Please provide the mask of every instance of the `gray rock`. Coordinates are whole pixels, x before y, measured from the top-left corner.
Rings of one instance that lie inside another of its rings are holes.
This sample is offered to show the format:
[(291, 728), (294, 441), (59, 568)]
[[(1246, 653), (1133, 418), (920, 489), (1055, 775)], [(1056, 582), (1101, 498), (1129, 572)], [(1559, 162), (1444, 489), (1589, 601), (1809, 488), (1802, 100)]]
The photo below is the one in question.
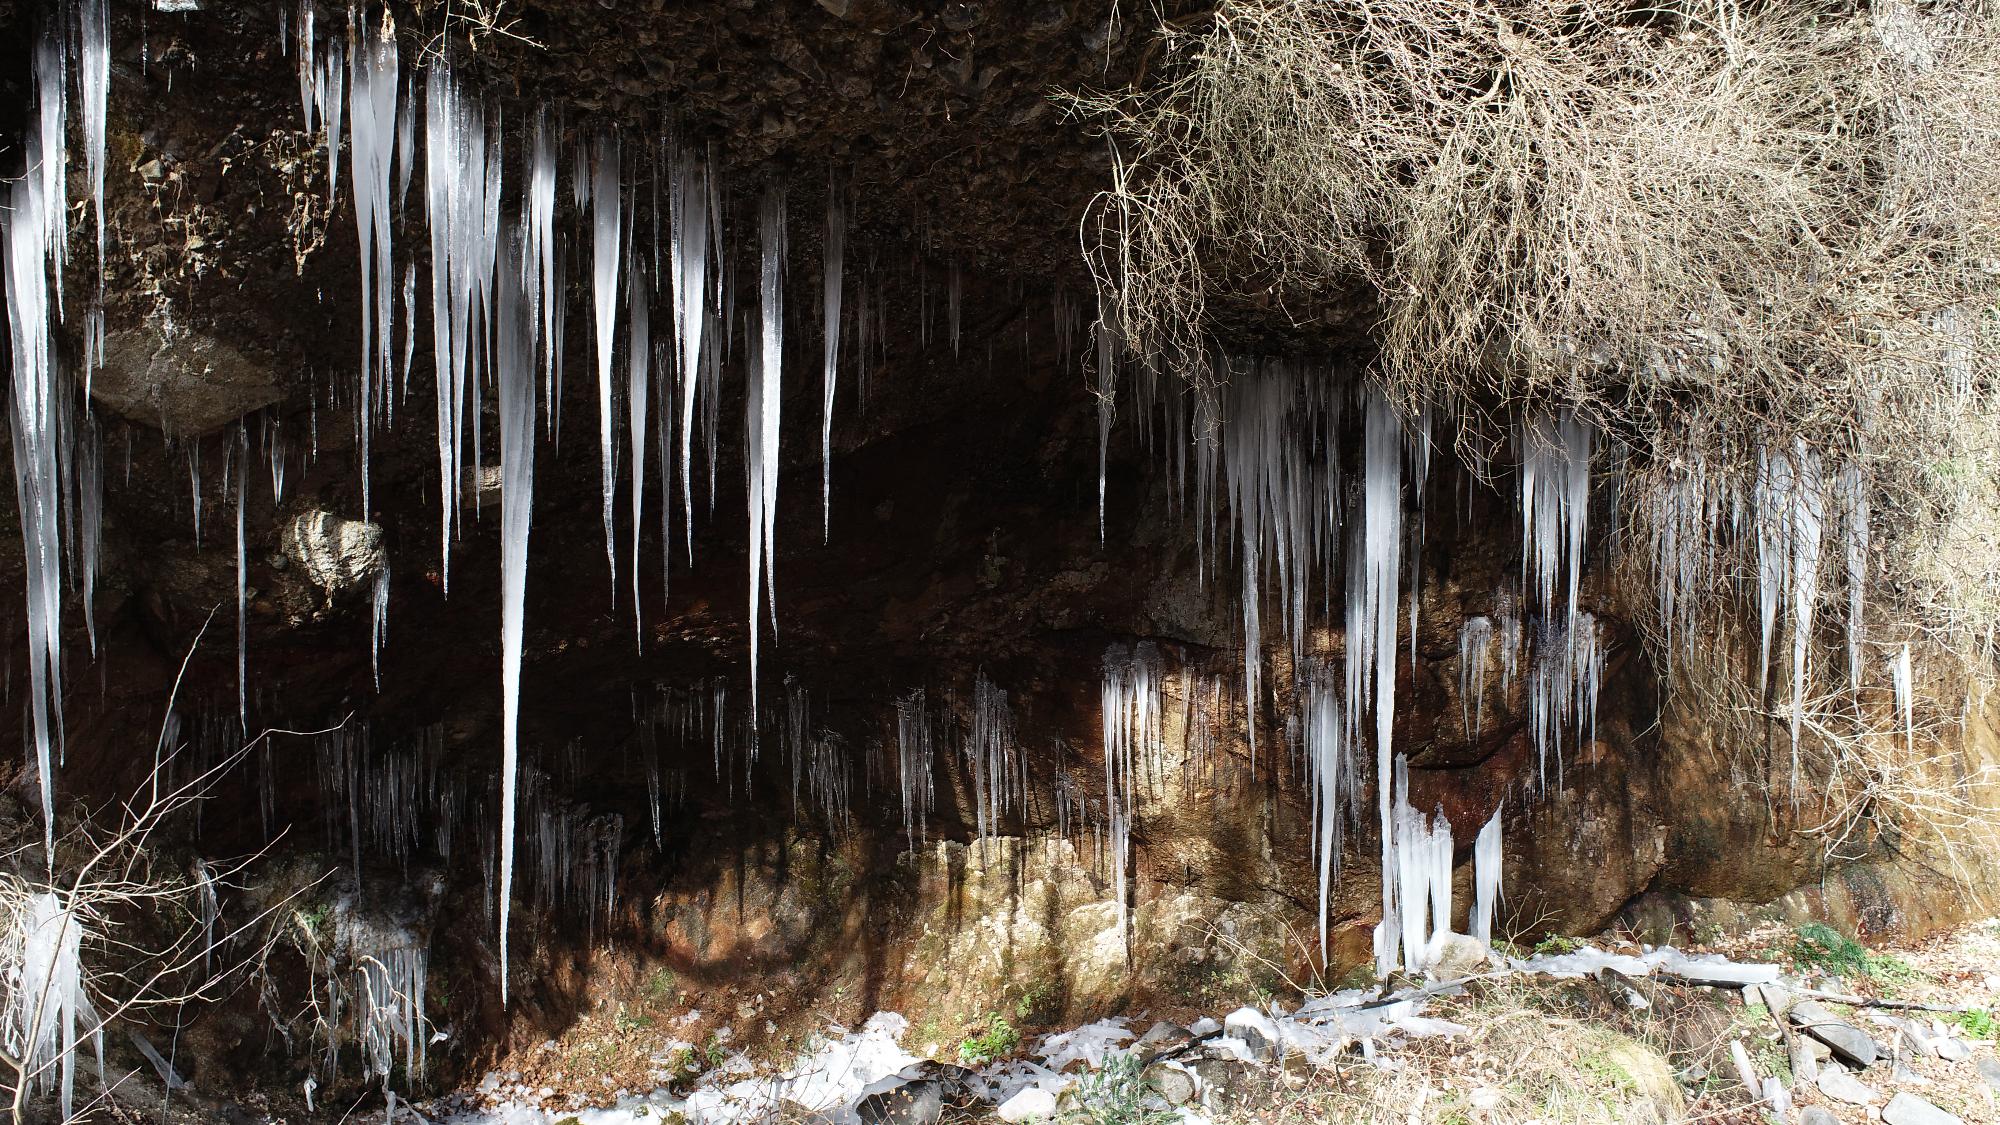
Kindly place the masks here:
[(1844, 1068), (1837, 1066), (1828, 1066), (1819, 1073), (1815, 1083), (1821, 1092), (1832, 1099), (1854, 1105), (1874, 1105), (1881, 1102), (1882, 1096), (1880, 1092), (1862, 1083)]
[(944, 1101), (941, 1083), (932, 1079), (898, 1080), (887, 1088), (867, 1093), (856, 1102), (855, 1113), (865, 1125), (935, 1125), (943, 1113)]
[(1775, 1019), (1785, 1019), (1796, 1003), (1798, 998), (1788, 990), (1775, 983), (1751, 984), (1744, 989), (1746, 1002), (1763, 1004), (1770, 1012)]
[(1873, 1065), (1882, 1054), (1881, 1048), (1869, 1035), (1853, 1025), (1840, 1019), (1823, 1006), (1811, 1001), (1800, 1001), (1792, 1007), (1788, 1017), (1799, 1028), (1827, 1045), (1836, 1056), (1860, 1069)]
[(1842, 1125), (1838, 1117), (1831, 1112), (1821, 1107), (1807, 1107), (1801, 1111), (1798, 1125)]
[(1161, 1021), (1155, 1023), (1133, 1046), (1143, 1056), (1155, 1055), (1164, 1052), (1169, 1052), (1185, 1046), (1192, 1041), (1193, 1035), (1186, 1027), (1169, 1022)]
[(1882, 1120), (1888, 1125), (1964, 1125), (1962, 1119), (1939, 1108), (1921, 1097), (1905, 1092), (1898, 1092), (1882, 1110)]
[(370, 580), (379, 573), (386, 560), (381, 526), (370, 522), (347, 519), (316, 509), (296, 517), (283, 529), (282, 542), (284, 553), (299, 564), (308, 578), (325, 593), (330, 601)]
[(1948, 1061), (1961, 1061), (1971, 1056), (1971, 1049), (1964, 1041), (1949, 1037), (1944, 1037), (1932, 1041), (1932, 1049), (1939, 1058)]
[(1976, 1069), (1983, 1080), (1996, 1092), (2000, 1092), (2000, 1060), (1990, 1055), (1981, 1055), (1975, 1062)]
[(164, 334), (151, 326), (108, 333), (104, 341), (104, 365), (91, 378), (91, 399), (129, 421), (157, 428), (173, 438), (211, 433), (249, 413), (280, 401), (283, 393), (270, 373), (218, 339), (182, 330)]
[(1196, 1088), (1194, 1076), (1181, 1066), (1157, 1064), (1147, 1070), (1145, 1077), (1146, 1083), (1171, 1105), (1178, 1106), (1187, 1104), (1195, 1098)]

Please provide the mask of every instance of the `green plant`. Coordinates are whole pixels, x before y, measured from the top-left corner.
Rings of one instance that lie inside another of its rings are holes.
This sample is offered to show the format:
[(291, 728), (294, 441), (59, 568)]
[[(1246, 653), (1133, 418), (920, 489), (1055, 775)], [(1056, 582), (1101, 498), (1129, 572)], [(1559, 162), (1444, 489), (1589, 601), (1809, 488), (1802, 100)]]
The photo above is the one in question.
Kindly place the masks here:
[(1019, 1031), (999, 1012), (989, 1014), (983, 1030), (964, 1039), (959, 1046), (959, 1054), (962, 1061), (974, 1065), (987, 1063), (1010, 1056), (1020, 1047)]
[(1556, 955), (1572, 953), (1582, 948), (1584, 943), (1581, 939), (1571, 936), (1549, 933), (1531, 949), (1534, 955)]
[(675, 991), (677, 979), (671, 968), (662, 967), (653, 971), (647, 978), (644, 988), (647, 996), (654, 1000), (662, 1000), (670, 998)]
[(1822, 923), (1807, 923), (1797, 927), (1788, 953), (1793, 966), (1800, 971), (1815, 970), (1848, 978), (1866, 979), (1885, 986), (1908, 984), (1921, 975), (1906, 962), (1894, 955), (1877, 953)]
[(1996, 1020), (1994, 1012), (1987, 1009), (1973, 1009), (1955, 1014), (1955, 1023), (1970, 1037), (1983, 1040), (1993, 1040), (2000, 1029), (2000, 1020)]
[(726, 1046), (719, 1033), (711, 1032), (702, 1049), (702, 1057), (708, 1069), (712, 1070), (720, 1067), (728, 1058)]
[(1144, 1080), (1143, 1068), (1138, 1056), (1118, 1052), (1107, 1057), (1102, 1068), (1084, 1073), (1076, 1084), (1073, 1107), (1066, 1116), (1070, 1121), (1092, 1125), (1165, 1125), (1178, 1119), (1174, 1112), (1157, 1103), (1149, 1104), (1151, 1093)]

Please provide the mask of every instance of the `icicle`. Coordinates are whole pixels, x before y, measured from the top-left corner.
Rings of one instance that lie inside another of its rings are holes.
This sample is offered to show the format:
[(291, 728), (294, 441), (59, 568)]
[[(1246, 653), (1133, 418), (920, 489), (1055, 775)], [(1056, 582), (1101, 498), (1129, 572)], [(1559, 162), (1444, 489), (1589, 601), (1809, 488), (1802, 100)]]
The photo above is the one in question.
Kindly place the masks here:
[(478, 100), (462, 94), (447, 57), (428, 67), (426, 109), (426, 199), (431, 238), (432, 301), (440, 486), (441, 585), (449, 593), (451, 545), (457, 533), (464, 480), (463, 463), (468, 386), (477, 396), (479, 354), (486, 336), (497, 237), (499, 184), (499, 144), (489, 142), (484, 111)]
[(950, 263), (948, 275), (947, 310), (949, 335), (955, 358), (960, 354), (962, 290), (962, 276), (958, 261), (955, 256)]
[(30, 130), (25, 134), (27, 174), (10, 184), (7, 207), (0, 209), (0, 256), (4, 256), (12, 371), (10, 414), (18, 514), (22, 535), (33, 740), (49, 865), (54, 865), (53, 744), (59, 742), (62, 717), (61, 669), (61, 484), (58, 469), (60, 395), (65, 393), (54, 360), (50, 299), (54, 250), (50, 231), (61, 229), (62, 196), (51, 193), (49, 177), (32, 173), (61, 163), (60, 136), (48, 137), (49, 102), (62, 103), (59, 47), (45, 36), (35, 46), (36, 99), (42, 104), (43, 131)]
[(546, 106), (536, 113), (531, 141), (527, 181), (525, 238), (527, 263), (539, 273), (536, 287), (539, 303), (544, 397), (553, 429), (557, 387), (554, 383), (558, 342), (557, 319), (562, 315), (563, 295), (556, 277), (554, 217), (556, 182), (556, 142)]
[(1115, 347), (1106, 313), (1100, 298), (1100, 318), (1094, 329), (1096, 344), (1095, 394), (1097, 403), (1099, 438), (1098, 465), (1098, 495), (1100, 546), (1105, 540), (1108, 446), (1113, 422), (1116, 390)]
[(1798, 748), (1808, 687), (1807, 664), (1818, 594), (1824, 518), (1824, 502), (1819, 455), (1808, 450), (1802, 440), (1796, 444), (1794, 460), (1796, 473), (1791, 521), (1791, 570), (1793, 653), (1791, 737), (1793, 786), (1797, 786)]
[[(1450, 824), (1441, 812), (1433, 819), (1417, 811), (1410, 803), (1407, 759), (1399, 754), (1394, 765), (1396, 846), (1394, 880), (1397, 885), (1397, 903), (1403, 968), (1415, 973), (1428, 967), (1437, 938), (1449, 932), (1453, 841)], [(1390, 882), (1391, 874), (1385, 869), (1384, 882)]]
[(621, 245), (622, 195), (620, 184), (620, 148), (617, 135), (608, 130), (598, 133), (591, 155), (593, 238), (593, 282), (600, 418), (602, 513), (607, 559), (615, 598), (617, 574), (613, 509), (615, 492), (615, 452), (614, 443), (612, 354), (618, 295), (619, 258)]
[(502, 482), (502, 678), (503, 700), (499, 908), (502, 1005), (508, 996), (508, 930), (514, 862), (520, 681), (524, 600), (533, 487), (535, 419), (535, 342), (531, 315), (539, 273), (524, 273), (521, 240), (508, 236), (499, 266), (496, 348)]
[(103, 200), (104, 196), (107, 110), (109, 79), (108, 18), (106, 0), (76, 0), (80, 24), (79, 97), (86, 153), (86, 164), (95, 220), (98, 291), (101, 299), (103, 288), (106, 237)]
[(1752, 507), (1756, 546), (1761, 630), (1758, 667), (1760, 696), (1767, 693), (1770, 654), (1790, 561), (1790, 509), (1792, 501), (1792, 466), (1787, 454), (1760, 449)]
[(1130, 862), (1130, 831), (1138, 797), (1137, 775), (1141, 766), (1152, 761), (1161, 749), (1163, 678), (1156, 648), (1150, 644), (1140, 644), (1130, 651), (1114, 644), (1106, 653), (1101, 698), (1101, 709), (1107, 816), (1111, 842), (1111, 859), (1119, 928), (1129, 961), (1131, 954), (1130, 908), (1128, 886)]
[(692, 150), (683, 148), (670, 163), (671, 277), (678, 358), (680, 399), (679, 470), (683, 493), (684, 541), (691, 560), (694, 481), (691, 467), (697, 388), (702, 373), (702, 339), (707, 317), (709, 216), (707, 208), (708, 188)]
[(101, 1060), (103, 1049), (103, 1029), (90, 1000), (80, 952), (85, 922), (83, 911), (67, 906), (56, 892), (30, 893), (0, 931), (0, 955), (11, 970), (0, 984), (0, 1022), (6, 1023), (9, 1054), (29, 1078), (30, 1089), (38, 1092), (56, 1088), (63, 1121), (73, 1120), (74, 1068), (80, 1024), (94, 1040)]
[(385, 554), (374, 579), (372, 598), (371, 633), (371, 667), (375, 689), (380, 693), (380, 658), (387, 634), (388, 611), (391, 583), (389, 562)]
[[(649, 383), (648, 365), (651, 355), (649, 295), (646, 273), (635, 261), (628, 271), (628, 425), (630, 445), (631, 564), (635, 644), (643, 652), (643, 631), (640, 597), (640, 541), (642, 528)], [(663, 542), (663, 568), (670, 557)]]
[(1492, 816), (1476, 837), (1474, 847), (1474, 902), (1470, 921), (1471, 936), (1490, 947), (1492, 938), (1492, 924), (1502, 891), (1502, 809), (1496, 808)]
[(1344, 704), (1327, 668), (1315, 668), (1307, 682), (1302, 720), (1304, 748), (1312, 789), (1313, 853), (1317, 863), (1319, 897), (1317, 907), (1322, 963), (1328, 956), (1328, 921), (1333, 883), (1339, 873), (1340, 825), (1344, 788), (1353, 782), (1346, 772), (1349, 759), (1346, 741), (1348, 722)]
[(1553, 614), (1554, 597), (1559, 578), (1564, 582), (1566, 619), (1575, 620), (1589, 510), (1590, 463), (1593, 440), (1589, 425), (1566, 412), (1555, 419), (1544, 417), (1517, 429), (1520, 468), (1524, 585), (1535, 594), (1535, 604), (1545, 614)]
[(904, 827), (908, 846), (913, 852), (926, 838), (927, 817), (933, 806), (934, 791), (932, 777), (933, 748), (924, 689), (918, 688), (897, 702), (897, 735), (899, 775)]
[(1467, 618), (1461, 630), (1459, 682), (1463, 726), (1468, 740), (1477, 743), (1482, 731), (1487, 661), (1487, 652), (1494, 635), (1493, 624), (1490, 618), (1483, 616)]
[(1346, 645), (1346, 689), (1349, 723), (1357, 725), (1372, 686), (1375, 723), (1376, 781), (1382, 852), (1383, 922), (1377, 938), (1378, 971), (1384, 976), (1393, 968), (1393, 942), (1387, 939), (1397, 931), (1399, 902), (1394, 877), (1398, 846), (1392, 814), (1391, 775), (1395, 685), (1395, 655), (1401, 562), (1401, 437), (1394, 411), (1379, 392), (1368, 393), (1364, 437), (1362, 522), (1356, 530), (1359, 548), (1350, 557)]
[(766, 191), (760, 210), (761, 269), (759, 286), (761, 327), (746, 405), (746, 456), (749, 486), (749, 628), (751, 712), (755, 715), (760, 627), (760, 594), (768, 590), (774, 600), (774, 532), (779, 458), (783, 319), (782, 292), (785, 249), (785, 209), (783, 188), (774, 185)]
[[(400, 80), (397, 44), (391, 27), (372, 34), (364, 25), (353, 28), (349, 122), (352, 144), (350, 166), (361, 261), (361, 335), (360, 390), (355, 408), (360, 436), (362, 506), (364, 514), (371, 511), (370, 477), (371, 434), (379, 406), (392, 377), (391, 353), (394, 281), (390, 213), (391, 172), (395, 145)], [(328, 120), (329, 147), (338, 150), (337, 121)]]
[(239, 421), (234, 459), (238, 462), (235, 533), (235, 544), (237, 619), (237, 658), (239, 721), (239, 732), (246, 740), (249, 736), (247, 720), (247, 559), (245, 517), (249, 484), (247, 433)]
[(823, 330), (824, 334), (822, 448), (823, 544), (830, 535), (830, 492), (831, 430), (835, 397), (841, 328), (841, 313), (846, 214), (843, 187), (837, 178), (829, 178), (826, 232), (823, 265)]
[(1850, 462), (1839, 475), (1839, 489), (1845, 501), (1844, 536), (1846, 579), (1849, 599), (1846, 630), (1849, 670), (1849, 691), (1858, 693), (1861, 683), (1863, 663), (1861, 641), (1864, 632), (1864, 598), (1868, 581), (1869, 535), (1869, 515), (1867, 491), (1859, 466)]
[(1905, 733), (1907, 754), (1914, 755), (1914, 690), (1911, 646), (1906, 642), (1900, 648), (1893, 660), (1891, 669), (1896, 708)]
[(93, 417), (86, 415), (78, 439), (78, 546), (80, 557), (80, 596), (85, 619), (87, 637), (93, 657), (97, 652), (97, 634), (95, 626), (94, 597), (101, 553), (103, 496), (102, 440), (99, 428)]

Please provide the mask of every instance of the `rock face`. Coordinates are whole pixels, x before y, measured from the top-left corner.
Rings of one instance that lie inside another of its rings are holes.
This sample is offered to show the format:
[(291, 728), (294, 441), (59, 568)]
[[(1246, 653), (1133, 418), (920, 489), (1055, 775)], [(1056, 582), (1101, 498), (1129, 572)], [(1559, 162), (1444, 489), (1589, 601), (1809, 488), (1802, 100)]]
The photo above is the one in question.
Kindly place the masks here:
[[(499, 1007), (492, 890), (498, 813), (498, 538), (491, 401), (468, 406), (463, 518), (441, 528), (423, 170), (393, 228), (417, 320), (395, 303), (398, 383), (370, 447), (371, 510), (363, 510), (353, 375), (360, 334), (351, 182), (328, 185), (325, 139), (298, 129), (298, 77), (268, 18), (217, 5), (166, 22), (115, 11), (104, 367), (92, 379), (107, 482), (97, 664), (73, 668), (62, 792), (80, 799), (128, 791), (172, 704), (191, 747), (230, 745), (263, 726), (342, 730), (341, 738), (275, 737), (182, 843), (191, 854), (252, 855), (284, 830), (285, 862), (367, 881), (421, 868), (449, 924), (423, 928), (438, 980), (453, 980), (455, 1036), (432, 1055), (441, 1076), (475, 1066), (512, 1035), (536, 1042), (587, 1004), (599, 957), (646, 956), (707, 984), (745, 979), (826, 1006), (901, 1007), (945, 1041), (999, 1004), (1035, 1023), (1162, 1002), (1236, 1001), (1290, 981), (1330, 985), (1368, 958), (1381, 897), (1369, 790), (1356, 792), (1321, 931), (1311, 794), (1298, 751), (1295, 657), (1266, 630), (1267, 691), (1244, 700), (1239, 565), (1226, 512), (1205, 523), (1176, 448), (1139, 426), (1131, 387), (1101, 449), (1076, 224), (1107, 175), (1102, 146), (1064, 118), (1050, 91), (1123, 81), (1149, 58), (1145, 36), (1076, 5), (823, 0), (816, 5), (722, 5), (706, 20), (668, 6), (528, 5), (527, 25), (467, 66), (503, 71), (509, 98), (565, 97), (564, 178), (596, 121), (655, 137), (659, 105), (713, 153), (732, 315), (755, 309), (753, 211), (766, 181), (792, 189), (774, 619), (760, 714), (747, 714), (742, 351), (695, 422), (689, 479), (642, 484), (636, 542), (622, 469), (616, 570), (604, 559), (590, 283), (567, 279), (566, 378), (541, 405), (521, 712), (531, 789), (519, 913), (550, 902), (512, 946), (527, 998)], [(1394, 744), (1410, 756), (1412, 805), (1449, 825), (1453, 926), (1473, 899), (1471, 839), (1499, 811), (1507, 866), (1501, 937), (1593, 930), (1620, 916), (1658, 940), (1762, 917), (1825, 917), (1870, 934), (1947, 922), (1973, 902), (1881, 854), (1826, 870), (1763, 745), (1739, 745), (1711, 717), (1663, 702), (1619, 586), (1598, 566), (1579, 594), (1605, 630), (1603, 684), (1591, 738), (1544, 778), (1528, 721), (1529, 673), (1462, 650), (1467, 624), (1515, 611), (1523, 559), (1516, 499), (1438, 458), (1402, 505), (1413, 526), (1399, 580)], [(1122, 880), (1114, 869), (1101, 717), (1105, 652), (1138, 642), (1165, 652), (1161, 753), (1121, 812), (1133, 849)], [(819, 267), (828, 169), (851, 189), (846, 355), (834, 397), (830, 517), (820, 511)], [(971, 749), (982, 680), (1010, 694), (1016, 797), (996, 802), (990, 762)], [(1298, 654), (1336, 667), (1347, 651), (1334, 570)], [(628, 314), (619, 314), (613, 435), (621, 467), (632, 464)], [(237, 729), (236, 646), (222, 642), (242, 581), (251, 732)], [(1989, 716), (1975, 711), (1959, 752), (1972, 778), (2000, 758)], [(1335, 336), (1327, 393), (1343, 393), (1366, 365), (1365, 341)], [(371, 593), (393, 556), (381, 678), (370, 675)], [(557, 223), (573, 273), (592, 236), (565, 183)], [(499, 139), (512, 177), (530, 115), (508, 104)], [(20, 538), (0, 535), (0, 590), (20, 589)], [(246, 1074), (279, 1066), (242, 1030), (232, 1056)], [(92, 650), (74, 613), (63, 641), (73, 660)], [(22, 761), (18, 724), (2, 724), (0, 759)], [(652, 182), (633, 166), (633, 208), (650, 207)], [(241, 495), (247, 547), (239, 570), (233, 531)], [(668, 431), (641, 411), (641, 449)], [(663, 339), (672, 301), (661, 291), (652, 324)], [(932, 1103), (921, 1082), (904, 1108), (921, 1117)], [(1362, 435), (1339, 433), (1351, 473)], [(3, 611), (18, 657), (27, 629)]]

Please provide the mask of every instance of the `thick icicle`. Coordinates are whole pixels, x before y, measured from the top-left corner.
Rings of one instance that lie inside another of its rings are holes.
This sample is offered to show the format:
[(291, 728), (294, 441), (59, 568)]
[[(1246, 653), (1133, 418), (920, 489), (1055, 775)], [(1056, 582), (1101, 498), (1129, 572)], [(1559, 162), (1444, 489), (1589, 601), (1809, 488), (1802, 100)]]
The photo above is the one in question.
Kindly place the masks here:
[(774, 600), (774, 532), (779, 460), (783, 316), (782, 295), (785, 248), (785, 205), (782, 187), (768, 188), (760, 208), (760, 330), (746, 404), (746, 464), (748, 483), (749, 553), (749, 633), (751, 712), (756, 713), (761, 594), (768, 592)]
[(591, 155), (591, 196), (593, 227), (593, 288), (600, 424), (602, 516), (608, 565), (615, 597), (617, 578), (614, 517), (615, 464), (612, 357), (617, 306), (622, 224), (621, 159), (618, 135), (607, 130), (598, 134)]
[[(628, 271), (628, 410), (630, 450), (631, 565), (635, 642), (643, 652), (643, 629), (640, 598), (640, 542), (643, 519), (644, 484), (651, 353), (649, 294), (645, 271), (636, 260)], [(663, 568), (671, 557), (663, 542)]]
[[(57, 463), (61, 437), (59, 397), (65, 392), (55, 365), (50, 304), (52, 260), (51, 230), (60, 230), (64, 199), (49, 192), (49, 177), (34, 173), (62, 160), (61, 137), (30, 129), (25, 136), (28, 172), (8, 189), (8, 206), (0, 209), (0, 254), (4, 259), (12, 367), (10, 407), (17, 502), (23, 545), (32, 729), (49, 864), (53, 864), (54, 807), (52, 746), (61, 738), (61, 484)], [(60, 49), (52, 38), (43, 37), (34, 45), (36, 96), (41, 103), (62, 101)], [(45, 107), (41, 123), (51, 124)]]
[(1820, 458), (1800, 441), (1795, 448), (1795, 483), (1791, 522), (1791, 571), (1793, 655), (1791, 735), (1793, 784), (1797, 784), (1798, 750), (1808, 686), (1808, 659), (1819, 586), (1819, 567), (1822, 548), (1825, 499), (1821, 484)]
[(1492, 936), (1492, 924), (1502, 891), (1502, 809), (1496, 808), (1492, 816), (1476, 837), (1474, 847), (1474, 900), (1470, 921), (1471, 936), (1490, 947)]
[(1914, 754), (1914, 684), (1911, 646), (1906, 643), (1901, 646), (1893, 660), (1891, 669), (1896, 708), (1905, 735), (1907, 752)]
[(520, 685), (524, 599), (533, 491), (535, 419), (535, 345), (532, 315), (539, 273), (525, 272), (520, 238), (509, 236), (497, 269), (496, 349), (502, 482), (502, 570), (501, 609), (503, 717), (501, 797), (499, 910), (502, 1005), (508, 995), (508, 930), (514, 862)]
[(684, 541), (692, 558), (692, 519), (694, 484), (691, 461), (698, 385), (701, 379), (703, 334), (707, 319), (709, 214), (707, 182), (691, 148), (682, 148), (670, 163), (671, 275), (680, 396), (679, 473), (683, 491)]
[[(371, 512), (370, 463), (372, 429), (393, 374), (392, 357), (394, 290), (391, 227), (391, 175), (396, 139), (397, 102), (400, 85), (398, 50), (392, 29), (371, 32), (364, 19), (354, 30), (351, 58), (349, 121), (352, 146), (350, 165), (361, 264), (361, 333), (360, 392), (355, 406), (360, 442), (363, 513)], [(329, 121), (329, 145), (338, 146), (336, 123)]]
[(823, 543), (830, 537), (830, 489), (831, 431), (836, 388), (839, 353), (846, 217), (843, 189), (837, 179), (831, 179), (828, 188), (827, 218), (823, 267), (823, 385), (822, 452)]
[(1356, 532), (1358, 544), (1349, 561), (1346, 672), (1349, 723), (1358, 728), (1363, 701), (1373, 694), (1376, 777), (1381, 844), (1383, 918), (1376, 942), (1378, 970), (1384, 977), (1394, 966), (1399, 900), (1395, 878), (1398, 846), (1392, 809), (1392, 748), (1395, 684), (1395, 656), (1401, 563), (1401, 433), (1392, 407), (1378, 391), (1367, 395), (1363, 458), (1362, 519)]
[(428, 68), (426, 110), (426, 197), (432, 249), (432, 301), (440, 483), (441, 579), (444, 592), (449, 593), (451, 545), (458, 528), (461, 491), (464, 487), (463, 458), (468, 386), (477, 394), (479, 353), (486, 336), (487, 310), (493, 282), (499, 188), (498, 143), (489, 144), (484, 110), (478, 100), (463, 95), (447, 59), (440, 59)]
[(388, 612), (391, 583), (391, 571), (386, 554), (374, 578), (372, 594), (371, 631), (371, 669), (376, 692), (380, 692), (380, 656), (387, 637)]
[(1524, 585), (1535, 594), (1535, 604), (1543, 614), (1553, 615), (1557, 582), (1564, 584), (1566, 618), (1573, 622), (1576, 614), (1589, 508), (1592, 431), (1586, 423), (1567, 413), (1553, 419), (1542, 417), (1516, 431), (1520, 465), (1520, 504), (1522, 519)]
[(1132, 952), (1129, 905), (1130, 831), (1138, 797), (1137, 779), (1141, 768), (1154, 761), (1162, 741), (1162, 690), (1164, 679), (1156, 647), (1143, 643), (1130, 650), (1115, 645), (1106, 653), (1101, 694), (1101, 711), (1107, 816), (1111, 840), (1111, 859), (1119, 929), (1129, 959)]
[(1347, 715), (1332, 674), (1326, 668), (1316, 668), (1307, 682), (1302, 724), (1305, 753), (1312, 788), (1313, 852), (1317, 865), (1319, 895), (1317, 909), (1322, 962), (1328, 955), (1328, 917), (1333, 883), (1339, 870), (1341, 816), (1345, 787), (1353, 782), (1348, 776)]
[(86, 153), (86, 166), (94, 213), (97, 253), (94, 265), (97, 271), (99, 295), (103, 290), (105, 247), (104, 193), (106, 146), (106, 127), (109, 80), (108, 17), (106, 0), (76, 0), (80, 29), (79, 98)]

